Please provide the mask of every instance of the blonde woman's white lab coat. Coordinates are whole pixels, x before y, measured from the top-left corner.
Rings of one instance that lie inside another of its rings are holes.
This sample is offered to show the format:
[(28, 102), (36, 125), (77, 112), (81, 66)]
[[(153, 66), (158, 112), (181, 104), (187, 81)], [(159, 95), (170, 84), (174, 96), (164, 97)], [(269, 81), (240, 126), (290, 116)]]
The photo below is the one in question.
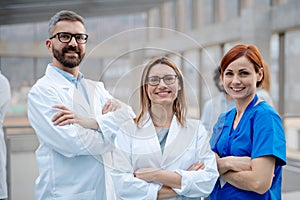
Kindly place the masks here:
[(94, 130), (89, 129), (85, 129), (78, 125), (74, 124), (63, 126), (54, 126), (51, 119), (59, 110), (51, 108), (54, 105), (63, 105), (83, 116), (88, 117), (93, 117), (97, 116), (99, 121), (102, 115), (102, 107), (111, 96), (104, 88), (102, 83), (89, 80), (84, 80), (90, 102), (88, 103), (83, 95), (65, 78), (53, 68), (53, 66), (48, 65), (45, 75), (33, 86), (28, 95), (28, 115), (30, 122), (36, 133), (40, 143), (39, 147), (36, 151), (36, 155), (39, 171), (39, 176), (36, 181), (35, 196), (36, 200), (80, 200), (84, 199), (93, 200), (99, 200), (106, 199), (104, 167), (103, 163), (102, 154), (113, 149), (113, 145), (114, 135), (106, 134), (106, 135)]
[[(180, 196), (170, 199), (201, 199), (201, 197), (208, 196), (212, 190), (219, 176), (217, 168), (215, 155), (210, 148), (206, 130), (199, 120), (187, 120), (186, 125), (183, 127), (178, 123), (174, 115), (166, 141), (164, 152), (162, 153), (160, 144), (158, 140), (154, 126), (150, 118), (142, 128), (137, 128), (133, 121), (129, 120), (125, 122), (120, 122), (121, 115), (119, 114), (106, 120), (108, 125), (110, 121), (118, 121), (117, 123), (121, 124), (117, 134), (116, 143), (116, 148), (113, 152), (111, 177), (115, 188), (117, 199), (143, 200), (142, 199), (153, 200), (157, 199), (157, 194), (162, 186), (161, 184), (152, 182), (150, 183), (134, 177), (133, 172), (138, 169), (143, 168), (160, 168), (165, 170), (174, 171), (182, 176), (181, 189), (173, 189)], [(206, 169), (197, 171), (186, 171), (187, 167), (198, 161), (203, 161)], [(112, 126), (107, 128), (113, 131)]]

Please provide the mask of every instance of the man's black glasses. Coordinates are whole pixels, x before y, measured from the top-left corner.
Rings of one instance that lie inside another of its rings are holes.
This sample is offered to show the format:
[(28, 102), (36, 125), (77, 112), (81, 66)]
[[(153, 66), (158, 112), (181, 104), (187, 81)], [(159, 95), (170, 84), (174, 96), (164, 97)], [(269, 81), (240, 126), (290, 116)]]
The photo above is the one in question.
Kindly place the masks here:
[(85, 44), (87, 42), (88, 36), (87, 34), (73, 34), (66, 32), (59, 32), (49, 38), (50, 39), (52, 39), (56, 37), (57, 36), (59, 41), (63, 43), (69, 43), (72, 39), (74, 37), (77, 43), (80, 44)]

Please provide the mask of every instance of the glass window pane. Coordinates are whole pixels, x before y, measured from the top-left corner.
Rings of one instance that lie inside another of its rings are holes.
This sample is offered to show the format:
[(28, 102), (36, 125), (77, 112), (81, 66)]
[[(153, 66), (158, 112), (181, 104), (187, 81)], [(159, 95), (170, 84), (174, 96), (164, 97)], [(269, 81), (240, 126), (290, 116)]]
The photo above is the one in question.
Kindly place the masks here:
[(300, 31), (291, 31), (286, 33), (286, 39), (285, 43), (286, 48), (285, 55), (285, 67), (286, 71), (285, 74), (286, 79), (285, 82), (286, 91), (285, 96), (285, 102), (289, 102), (285, 104), (285, 112), (291, 114), (300, 114), (300, 107), (298, 106), (300, 102), (299, 98), (297, 98), (299, 91), (297, 86), (300, 84), (300, 76), (299, 78), (300, 68), (298, 67), (294, 67), (297, 66), (300, 62), (300, 48), (299, 50), (300, 42)]

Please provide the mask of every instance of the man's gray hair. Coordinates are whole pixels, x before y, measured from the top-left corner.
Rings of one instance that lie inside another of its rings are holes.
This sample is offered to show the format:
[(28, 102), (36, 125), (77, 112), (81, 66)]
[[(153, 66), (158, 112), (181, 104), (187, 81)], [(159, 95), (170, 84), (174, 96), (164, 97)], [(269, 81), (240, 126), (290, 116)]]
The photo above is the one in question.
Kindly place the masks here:
[(84, 21), (83, 17), (82, 17), (76, 13), (72, 11), (67, 10), (63, 10), (58, 12), (49, 20), (48, 32), (50, 37), (53, 33), (54, 28), (59, 21), (67, 20), (68, 21), (78, 21), (82, 23), (84, 26)]

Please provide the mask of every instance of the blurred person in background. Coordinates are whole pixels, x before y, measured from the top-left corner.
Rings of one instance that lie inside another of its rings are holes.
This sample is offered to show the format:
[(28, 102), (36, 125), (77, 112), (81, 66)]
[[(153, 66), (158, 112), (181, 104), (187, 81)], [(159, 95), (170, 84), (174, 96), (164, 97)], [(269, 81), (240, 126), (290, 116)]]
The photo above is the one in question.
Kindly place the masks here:
[(7, 109), (9, 105), (11, 98), (11, 94), (10, 85), (8, 79), (0, 72), (0, 122), (0, 200), (6, 200), (8, 197), (7, 187), (6, 176), (6, 158), (7, 156), (5, 138), (4, 139), (3, 123)]
[(102, 154), (112, 150), (113, 146), (114, 135), (103, 134), (101, 130), (101, 119), (102, 115), (117, 108), (118, 104), (104, 87), (103, 83), (85, 79), (83, 75), (79, 70), (79, 65), (84, 57), (86, 50), (86, 45), (88, 38), (82, 17), (71, 11), (67, 11), (63, 10), (55, 14), (49, 21), (49, 37), (46, 41), (46, 45), (52, 56), (52, 63), (48, 64), (45, 74), (42, 78), (37, 81), (28, 94), (28, 118), (37, 135), (40, 145), (36, 151), (36, 155), (39, 171), (39, 176), (36, 181), (35, 196), (35, 200), (65, 199), (76, 200), (74, 199), (103, 200), (108, 199), (106, 194), (105, 185), (105, 173)]
[(273, 101), (270, 94), (271, 82), (271, 77), (269, 64), (267, 62), (263, 62), (264, 64), (264, 79), (262, 83), (261, 87), (257, 88), (257, 95), (263, 100), (271, 106), (274, 107)]
[(230, 95), (227, 94), (223, 87), (222, 82), (220, 78), (220, 67), (218, 67), (214, 70), (214, 74), (213, 78), (215, 85), (218, 89), (220, 93), (216, 96), (212, 98), (205, 102), (203, 109), (201, 113), (201, 120), (203, 124), (207, 130), (209, 134), (210, 135), (211, 135), (213, 131), (213, 127), (217, 120), (220, 114), (230, 110), (231, 109), (236, 106), (235, 105), (234, 100), (232, 99)]
[(286, 163), (286, 144), (284, 131), (281, 119), (276, 111), (256, 94), (257, 88), (260, 87), (264, 79), (264, 65), (259, 51), (256, 46), (240, 44), (233, 47), (225, 54), (221, 62), (221, 78), (224, 88), (229, 95), (234, 99), (236, 107), (224, 114), (220, 116), (214, 128), (211, 144), (213, 150), (216, 154), (219, 173), (220, 177), (213, 191), (210, 196), (210, 200), (230, 200), (234, 199), (249, 200), (257, 199), (274, 200), (278, 200), (282, 198), (282, 168)]
[[(127, 111), (122, 115), (117, 111), (111, 114), (117, 114), (112, 119), (109, 114), (103, 117), (107, 119), (104, 124), (108, 126), (105, 130), (117, 131), (116, 147), (113, 153), (113, 169), (111, 173), (116, 193), (117, 199), (147, 199), (151, 200), (162, 199), (200, 199), (210, 194), (218, 177), (218, 173), (216, 163), (216, 158), (210, 147), (207, 132), (200, 121), (186, 118), (187, 106), (183, 76), (179, 68), (168, 57), (159, 57), (153, 59), (148, 63), (143, 71), (140, 88), (140, 112), (135, 119), (128, 118)], [(122, 117), (124, 119), (123, 123), (119, 122)]]

